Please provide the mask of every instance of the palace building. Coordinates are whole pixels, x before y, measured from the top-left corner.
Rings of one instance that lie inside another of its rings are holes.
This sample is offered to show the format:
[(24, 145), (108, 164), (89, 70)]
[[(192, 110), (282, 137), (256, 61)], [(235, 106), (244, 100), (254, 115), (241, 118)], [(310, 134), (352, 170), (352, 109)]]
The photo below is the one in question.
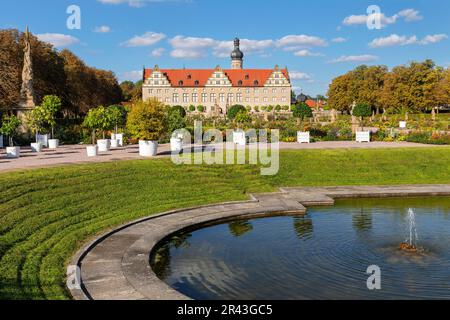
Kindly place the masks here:
[(214, 69), (160, 69), (157, 65), (152, 69), (144, 69), (143, 76), (143, 99), (156, 98), (165, 104), (171, 106), (180, 105), (187, 108), (192, 105), (197, 106), (201, 105), (206, 108), (205, 112), (221, 114), (225, 113), (230, 106), (238, 104), (254, 108), (266, 106), (291, 106), (291, 83), (287, 68), (282, 69), (277, 66), (273, 69), (243, 69), (244, 55), (240, 49), (240, 40), (236, 38), (234, 42), (234, 49), (231, 54), (231, 69), (222, 69), (219, 65)]

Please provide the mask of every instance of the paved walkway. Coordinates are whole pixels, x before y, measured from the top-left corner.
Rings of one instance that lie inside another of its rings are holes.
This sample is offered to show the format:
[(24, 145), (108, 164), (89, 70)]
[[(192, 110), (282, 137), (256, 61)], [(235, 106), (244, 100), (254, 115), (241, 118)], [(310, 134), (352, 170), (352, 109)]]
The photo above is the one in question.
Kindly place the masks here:
[(71, 293), (74, 299), (115, 300), (184, 300), (189, 298), (171, 288), (159, 279), (153, 271), (149, 262), (149, 256), (157, 244), (169, 235), (186, 228), (213, 222), (234, 220), (238, 217), (252, 218), (284, 214), (305, 214), (307, 206), (332, 205), (337, 198), (362, 197), (397, 197), (420, 196), (450, 196), (450, 185), (404, 185), (402, 186), (358, 186), (307, 188), (286, 188), (277, 193), (256, 194), (252, 196), (252, 200), (245, 202), (228, 203), (168, 212), (132, 223), (105, 235), (83, 249), (72, 259), (72, 265), (68, 270), (68, 279), (76, 279), (74, 271), (78, 266), (81, 270), (81, 287), (77, 288), (71, 286)]
[[(86, 154), (86, 147), (82, 145), (72, 145), (68, 146), (62, 146), (56, 150), (45, 149), (42, 153), (33, 153), (30, 148), (23, 147), (21, 150), (21, 157), (18, 159), (6, 159), (4, 148), (0, 152), (0, 172), (32, 168), (38, 168), (71, 164), (102, 162), (143, 159), (139, 154), (137, 145), (134, 145), (111, 150), (110, 152), (102, 153), (97, 157), (92, 158), (88, 158)], [(337, 142), (320, 142), (309, 144), (287, 143), (280, 143), (281, 150), (333, 149), (344, 149), (348, 148), (352, 149), (361, 148), (366, 149), (389, 148), (426, 148), (437, 146), (402, 142), (394, 142), (390, 143), (386, 142), (358, 143), (349, 141), (341, 141)], [(170, 156), (170, 146), (166, 144), (159, 146), (158, 152), (158, 157), (166, 157)]]

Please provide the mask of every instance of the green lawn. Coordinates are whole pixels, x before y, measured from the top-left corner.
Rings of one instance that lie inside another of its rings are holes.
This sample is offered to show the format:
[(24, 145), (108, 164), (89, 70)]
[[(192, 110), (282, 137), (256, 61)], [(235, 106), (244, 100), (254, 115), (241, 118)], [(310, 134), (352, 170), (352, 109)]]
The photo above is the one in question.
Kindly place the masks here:
[(450, 148), (427, 148), (427, 149), (303, 151), (281, 151), (281, 172), (275, 177), (261, 177), (257, 166), (174, 166), (169, 159), (82, 165), (0, 174), (0, 299), (68, 299), (69, 295), (65, 288), (65, 266), (75, 252), (91, 238), (111, 228), (135, 219), (171, 209), (234, 200), (248, 199), (248, 193), (274, 191), (278, 187), (289, 186), (413, 184), (450, 183)]

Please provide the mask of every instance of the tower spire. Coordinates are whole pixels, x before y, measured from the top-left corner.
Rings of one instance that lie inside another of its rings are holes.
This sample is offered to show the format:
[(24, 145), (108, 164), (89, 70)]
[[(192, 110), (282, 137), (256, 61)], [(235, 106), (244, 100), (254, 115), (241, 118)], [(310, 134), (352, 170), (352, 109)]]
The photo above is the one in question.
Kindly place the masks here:
[(244, 55), (240, 49), (240, 40), (239, 38), (235, 38), (234, 41), (234, 49), (231, 54), (232, 64), (232, 69), (242, 69), (243, 67), (243, 63)]

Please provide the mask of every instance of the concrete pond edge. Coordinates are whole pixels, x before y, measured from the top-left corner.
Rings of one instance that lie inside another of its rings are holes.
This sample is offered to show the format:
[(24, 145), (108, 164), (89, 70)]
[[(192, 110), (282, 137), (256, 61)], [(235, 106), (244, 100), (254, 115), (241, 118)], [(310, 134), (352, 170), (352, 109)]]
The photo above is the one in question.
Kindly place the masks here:
[(219, 223), (237, 219), (247, 219), (283, 215), (305, 214), (309, 206), (333, 206), (336, 199), (355, 198), (364, 198), (450, 196), (450, 185), (443, 184), (433, 185), (426, 185), (357, 186), (280, 188), (278, 192), (271, 193), (251, 194), (249, 200), (223, 203), (173, 210), (136, 220), (109, 231), (94, 240), (77, 252), (73, 257), (67, 271), (68, 289), (74, 300), (189, 300), (189, 298), (171, 288), (157, 277), (150, 265), (150, 257), (162, 241), (174, 234), (186, 230), (194, 230), (206, 225)]

